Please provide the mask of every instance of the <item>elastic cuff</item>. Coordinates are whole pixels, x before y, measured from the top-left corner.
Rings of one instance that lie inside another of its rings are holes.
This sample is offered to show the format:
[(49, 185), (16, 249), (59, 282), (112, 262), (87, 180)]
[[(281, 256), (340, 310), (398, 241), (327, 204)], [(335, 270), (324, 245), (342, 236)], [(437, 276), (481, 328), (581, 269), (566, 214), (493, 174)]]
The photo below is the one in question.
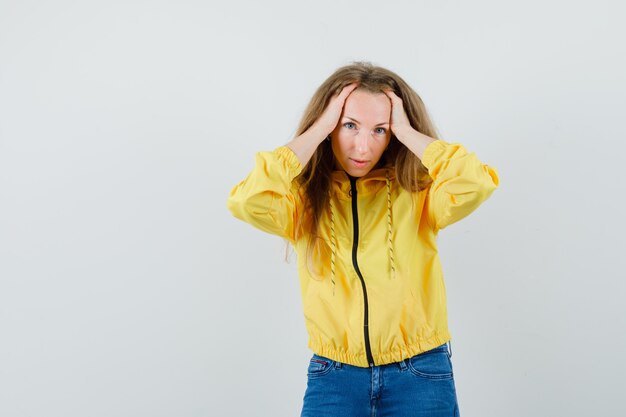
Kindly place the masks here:
[(422, 156), (421, 161), (423, 165), (427, 168), (429, 168), (439, 155), (444, 152), (445, 148), (450, 144), (442, 139), (437, 139), (429, 144), (425, 149)]
[(278, 158), (283, 160), (287, 164), (288, 168), (298, 175), (303, 168), (296, 154), (287, 146), (283, 145), (275, 149), (273, 152)]

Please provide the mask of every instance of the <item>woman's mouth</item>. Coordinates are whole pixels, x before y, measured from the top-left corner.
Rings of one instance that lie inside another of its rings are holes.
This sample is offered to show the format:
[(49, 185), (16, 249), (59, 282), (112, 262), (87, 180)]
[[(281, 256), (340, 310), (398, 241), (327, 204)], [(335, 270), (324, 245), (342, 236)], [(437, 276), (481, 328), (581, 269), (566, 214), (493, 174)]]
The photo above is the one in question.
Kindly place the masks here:
[(352, 163), (355, 167), (360, 168), (364, 167), (370, 162), (366, 160), (361, 160), (350, 158), (349, 158)]

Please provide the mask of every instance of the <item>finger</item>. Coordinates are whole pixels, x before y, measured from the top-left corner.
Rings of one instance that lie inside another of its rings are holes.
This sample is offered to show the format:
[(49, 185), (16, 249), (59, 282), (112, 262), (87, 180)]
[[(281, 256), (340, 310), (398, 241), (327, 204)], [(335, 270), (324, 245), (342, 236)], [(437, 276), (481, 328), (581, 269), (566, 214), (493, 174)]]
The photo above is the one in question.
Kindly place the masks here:
[(392, 91), (394, 90), (384, 90), (384, 93), (393, 101), (399, 100), (400, 98)]
[(353, 90), (357, 88), (359, 84), (360, 83), (356, 82), (351, 84), (344, 86), (340, 92), (335, 94), (331, 100), (334, 104), (334, 105), (338, 105), (341, 103), (342, 108), (346, 100)]
[(386, 91), (383, 91), (385, 95), (389, 98), (392, 108), (392, 110), (395, 106), (395, 97), (394, 97), (390, 94), (389, 90), (384, 90)]
[(357, 88), (359, 84), (358, 82), (354, 82), (354, 83), (349, 84), (344, 87), (341, 92), (341, 96), (342, 94), (344, 98), (348, 96), (353, 90)]

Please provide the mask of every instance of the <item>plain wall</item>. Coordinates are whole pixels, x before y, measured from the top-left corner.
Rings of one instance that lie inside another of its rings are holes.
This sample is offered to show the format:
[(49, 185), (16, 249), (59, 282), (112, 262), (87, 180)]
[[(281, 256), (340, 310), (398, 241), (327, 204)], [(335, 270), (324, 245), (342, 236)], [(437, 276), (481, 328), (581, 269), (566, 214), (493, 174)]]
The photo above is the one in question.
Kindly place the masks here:
[(621, 403), (626, 345), (624, 202), (625, 109), (624, 2), (524, 1), (289, 2), (115, 1), (0, 1), (0, 415), (8, 417), (47, 416), (297, 416), (301, 408), (309, 356), (295, 259), (284, 263), (284, 242), (233, 218), (226, 208), (227, 192), (253, 168), (255, 152), (277, 148), (291, 140), (307, 102), (319, 84), (339, 66), (363, 59), (396, 71), (421, 95), (444, 141), (461, 143), (500, 173), (501, 187), (469, 217), (442, 230), (438, 239), (447, 290), (454, 373), (462, 417), (592, 416), (625, 414)]

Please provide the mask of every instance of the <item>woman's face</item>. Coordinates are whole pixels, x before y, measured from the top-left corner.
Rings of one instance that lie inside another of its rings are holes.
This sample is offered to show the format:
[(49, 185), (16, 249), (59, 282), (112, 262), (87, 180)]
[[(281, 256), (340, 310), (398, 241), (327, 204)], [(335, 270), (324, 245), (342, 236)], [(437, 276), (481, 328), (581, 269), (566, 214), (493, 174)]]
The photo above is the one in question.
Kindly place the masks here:
[(377, 163), (390, 140), (391, 136), (390, 127), (391, 103), (388, 97), (383, 93), (373, 94), (357, 88), (347, 97), (338, 124), (331, 134), (332, 149), (335, 157), (335, 169), (342, 169), (352, 176), (359, 177), (366, 175)]

